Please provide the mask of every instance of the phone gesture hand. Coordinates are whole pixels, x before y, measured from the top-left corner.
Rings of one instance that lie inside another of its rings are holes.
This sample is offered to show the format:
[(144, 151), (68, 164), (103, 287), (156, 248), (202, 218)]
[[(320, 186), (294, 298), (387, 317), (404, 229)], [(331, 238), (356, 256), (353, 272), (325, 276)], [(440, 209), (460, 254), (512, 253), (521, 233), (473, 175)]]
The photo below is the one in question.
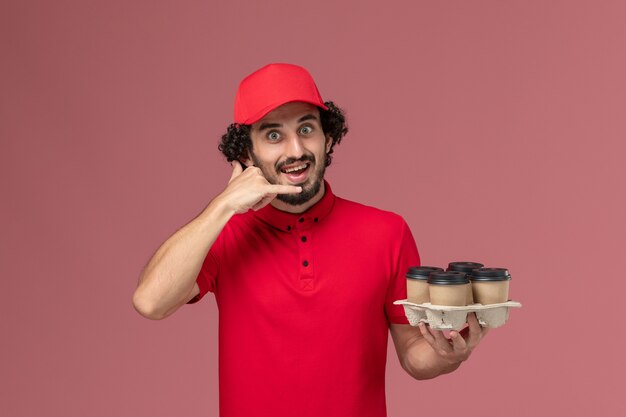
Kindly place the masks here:
[(251, 209), (258, 210), (268, 204), (279, 194), (285, 194), (300, 193), (303, 189), (299, 186), (270, 184), (263, 175), (262, 171), (258, 167), (250, 166), (244, 170), (239, 161), (232, 161), (233, 170), (228, 184), (226, 188), (220, 196), (226, 200), (228, 206), (236, 213), (243, 213)]

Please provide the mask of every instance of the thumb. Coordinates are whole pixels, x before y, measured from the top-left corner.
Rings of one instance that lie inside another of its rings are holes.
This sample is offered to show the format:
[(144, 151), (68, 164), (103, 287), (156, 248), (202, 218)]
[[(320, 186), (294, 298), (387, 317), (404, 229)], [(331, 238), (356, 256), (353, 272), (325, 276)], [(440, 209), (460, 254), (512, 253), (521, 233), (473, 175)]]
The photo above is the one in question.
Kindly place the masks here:
[(228, 181), (230, 182), (235, 178), (239, 176), (243, 171), (243, 169), (241, 164), (238, 160), (234, 160), (230, 162), (233, 169), (230, 180)]

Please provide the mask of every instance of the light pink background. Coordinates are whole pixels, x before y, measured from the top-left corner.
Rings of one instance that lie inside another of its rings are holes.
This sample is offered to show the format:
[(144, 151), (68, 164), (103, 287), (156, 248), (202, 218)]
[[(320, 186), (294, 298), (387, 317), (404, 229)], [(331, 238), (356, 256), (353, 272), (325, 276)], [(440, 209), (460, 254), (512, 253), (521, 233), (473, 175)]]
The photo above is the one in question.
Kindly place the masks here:
[(217, 373), (216, 308), (212, 296), (162, 322), (151, 322), (137, 315), (129, 302), (140, 271), (158, 245), (199, 211), (222, 189), (231, 171), (215, 147), (231, 118), (234, 92), (241, 77), (266, 63), (284, 60), (309, 67), (323, 95), (347, 109), (351, 131), (339, 147), (328, 176), (338, 195), (403, 214), (411, 227), (425, 264), (444, 265), (451, 260), (473, 260), (509, 268), (513, 276), (511, 297), (523, 303), (506, 326), (491, 333), (458, 372), (432, 381), (414, 381), (404, 374), (390, 350), (387, 387), (389, 416), (543, 416), (618, 416), (626, 413), (623, 401), (624, 341), (624, 160), (626, 131), (626, 5), (620, 1), (391, 1), (386, 3), (363, 1), (3, 1), (0, 7), (0, 66), (1, 296), (0, 415), (14, 417), (217, 416)]

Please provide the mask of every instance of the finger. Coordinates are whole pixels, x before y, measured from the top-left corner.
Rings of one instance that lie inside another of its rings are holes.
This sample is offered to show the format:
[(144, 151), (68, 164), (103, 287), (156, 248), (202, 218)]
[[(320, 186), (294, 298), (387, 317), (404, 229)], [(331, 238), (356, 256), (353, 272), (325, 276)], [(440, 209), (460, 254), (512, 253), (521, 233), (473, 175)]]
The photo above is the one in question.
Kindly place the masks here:
[(445, 337), (442, 331), (430, 329), (430, 330), (433, 335), (435, 339), (437, 348), (442, 352), (449, 353), (452, 349), (450, 345), (450, 341)]
[(276, 196), (275, 194), (271, 194), (266, 196), (257, 203), (251, 208), (254, 212), (255, 211), (259, 210), (264, 207), (272, 201)]
[(230, 162), (233, 169), (230, 180), (228, 181), (230, 182), (235, 178), (240, 175), (243, 171), (243, 169), (241, 164), (238, 160), (234, 160)]
[(450, 339), (452, 342), (452, 349), (457, 352), (465, 352), (467, 349), (467, 343), (463, 337), (458, 333), (460, 332), (452, 331), (450, 334)]
[(301, 193), (302, 191), (302, 187), (298, 186), (284, 185), (280, 185), (270, 184), (267, 190), (267, 194), (292, 194)]
[(467, 339), (467, 343), (471, 348), (477, 345), (481, 338), (484, 333), (474, 312), (468, 314), (467, 321), (469, 328), (469, 333)]
[(420, 332), (426, 341), (434, 348), (435, 346), (435, 340), (432, 335), (427, 328), (426, 324), (424, 322), (420, 322), (418, 325)]

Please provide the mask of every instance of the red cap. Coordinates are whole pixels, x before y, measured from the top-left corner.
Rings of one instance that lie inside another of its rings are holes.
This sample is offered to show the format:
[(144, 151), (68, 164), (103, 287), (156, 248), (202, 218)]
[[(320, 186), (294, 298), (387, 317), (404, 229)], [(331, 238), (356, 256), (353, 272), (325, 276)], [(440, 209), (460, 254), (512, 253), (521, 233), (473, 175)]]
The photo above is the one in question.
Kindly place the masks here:
[(284, 104), (297, 101), (309, 103), (327, 110), (313, 79), (307, 70), (302, 67), (290, 64), (277, 63), (268, 65), (251, 74), (241, 81), (235, 98), (234, 119), (236, 123), (250, 125), (260, 120), (271, 111)]

